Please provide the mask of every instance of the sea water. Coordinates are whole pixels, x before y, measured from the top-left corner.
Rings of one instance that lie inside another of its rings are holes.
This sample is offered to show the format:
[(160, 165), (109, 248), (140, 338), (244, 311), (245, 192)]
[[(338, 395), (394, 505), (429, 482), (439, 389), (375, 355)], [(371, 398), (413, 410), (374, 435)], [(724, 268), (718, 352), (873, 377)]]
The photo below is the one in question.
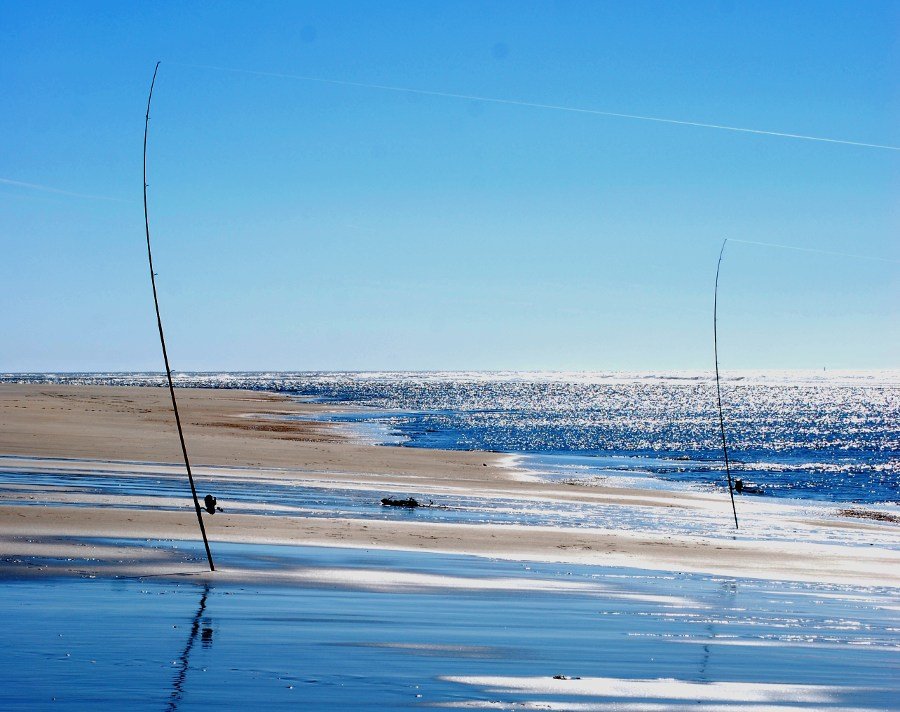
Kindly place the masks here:
[[(665, 488), (669, 482), (714, 488), (726, 487), (715, 380), (710, 373), (334, 372), (178, 373), (177, 385), (218, 388), (246, 388), (279, 392), (334, 406), (320, 418), (344, 424), (353, 434), (383, 445), (505, 452), (521, 455), (520, 464), (545, 477), (563, 479), (611, 479), (616, 483)], [(721, 383), (723, 415), (733, 474), (754, 495), (865, 503), (900, 503), (900, 371), (819, 373), (783, 372), (726, 373)], [(136, 385), (161, 385), (165, 376), (149, 373), (123, 374), (6, 374), (0, 381), (18, 381)]]

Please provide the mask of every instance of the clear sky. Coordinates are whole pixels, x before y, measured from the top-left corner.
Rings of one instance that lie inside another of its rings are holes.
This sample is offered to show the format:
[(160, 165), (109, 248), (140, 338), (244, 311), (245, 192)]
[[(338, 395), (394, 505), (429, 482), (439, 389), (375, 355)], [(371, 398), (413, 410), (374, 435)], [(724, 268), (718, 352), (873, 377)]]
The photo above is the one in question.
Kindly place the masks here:
[(141, 194), (141, 151), (146, 94), (155, 61), (161, 60), (150, 134), (150, 210), (161, 302), (173, 366), (180, 370), (341, 369), (664, 369), (712, 367), (712, 287), (722, 238), (777, 243), (881, 258), (867, 260), (730, 243), (723, 263), (720, 302), (720, 356), (724, 368), (887, 368), (900, 366), (900, 219), (900, 151), (203, 68), (207, 65), (690, 121), (900, 147), (900, 4), (893, 2), (460, 2), (180, 3), (16, 2), (0, 1), (0, 371), (161, 369), (146, 262)]

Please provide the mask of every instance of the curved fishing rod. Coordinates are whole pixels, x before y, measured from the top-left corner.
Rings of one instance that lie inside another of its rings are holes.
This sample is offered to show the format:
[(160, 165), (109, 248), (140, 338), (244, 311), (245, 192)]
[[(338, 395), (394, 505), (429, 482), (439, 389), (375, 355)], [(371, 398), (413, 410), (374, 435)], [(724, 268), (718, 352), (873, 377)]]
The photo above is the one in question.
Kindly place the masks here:
[(169, 363), (161, 318), (152, 257), (149, 223), (147, 191), (147, 145), (151, 102), (153, 90), (160, 62), (156, 62), (148, 96), (143, 145), (143, 199), (147, 248), (149, 268), (159, 334), (170, 394), (182, 451), (197, 517), (205, 548), (210, 570), (215, 571), (214, 565), (202, 517), (201, 510), (192, 474), (175, 395), (171, 371)]
[(719, 366), (717, 350), (717, 300), (720, 269), (724, 251), (728, 238), (722, 242), (716, 272), (714, 298), (714, 353), (717, 397), (722, 445), (730, 495), (736, 529), (739, 529), (734, 496), (733, 483), (730, 468), (725, 430), (721, 396)]

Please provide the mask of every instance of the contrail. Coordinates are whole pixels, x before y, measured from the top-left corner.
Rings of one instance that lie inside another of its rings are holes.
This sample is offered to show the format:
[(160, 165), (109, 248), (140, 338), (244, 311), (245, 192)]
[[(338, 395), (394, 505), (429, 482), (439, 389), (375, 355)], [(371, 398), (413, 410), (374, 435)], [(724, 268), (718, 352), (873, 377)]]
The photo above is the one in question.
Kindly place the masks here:
[(833, 251), (814, 248), (747, 240), (732, 238), (728, 238), (728, 241), (738, 243), (797, 251), (808, 252), (849, 258), (873, 260), (895, 264), (900, 264), (900, 260), (897, 260), (871, 255)]
[(750, 128), (634, 114), (597, 110), (550, 104), (412, 88), (299, 75), (232, 68), (209, 65), (172, 62), (170, 63), (178, 66), (271, 77), (294, 79), (312, 82), (438, 97), (449, 98), (584, 114), (711, 129), (853, 146), (893, 151), (900, 151), (900, 146), (869, 143), (839, 139)]
[(90, 194), (86, 194), (64, 190), (42, 185), (13, 180), (4, 178), (0, 178), (0, 184), (4, 184), (46, 192), (74, 197), (121, 202), (130, 202), (119, 198), (107, 196)]

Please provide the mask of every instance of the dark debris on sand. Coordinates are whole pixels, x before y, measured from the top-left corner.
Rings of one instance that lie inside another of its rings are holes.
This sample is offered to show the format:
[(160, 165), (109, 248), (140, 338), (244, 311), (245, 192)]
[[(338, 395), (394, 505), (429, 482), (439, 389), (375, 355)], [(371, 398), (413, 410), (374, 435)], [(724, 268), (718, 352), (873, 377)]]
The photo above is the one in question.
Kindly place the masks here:
[(893, 523), (900, 523), (900, 517), (886, 513), (877, 511), (855, 508), (850, 509), (843, 509), (838, 512), (840, 516), (874, 520), (879, 521)]

